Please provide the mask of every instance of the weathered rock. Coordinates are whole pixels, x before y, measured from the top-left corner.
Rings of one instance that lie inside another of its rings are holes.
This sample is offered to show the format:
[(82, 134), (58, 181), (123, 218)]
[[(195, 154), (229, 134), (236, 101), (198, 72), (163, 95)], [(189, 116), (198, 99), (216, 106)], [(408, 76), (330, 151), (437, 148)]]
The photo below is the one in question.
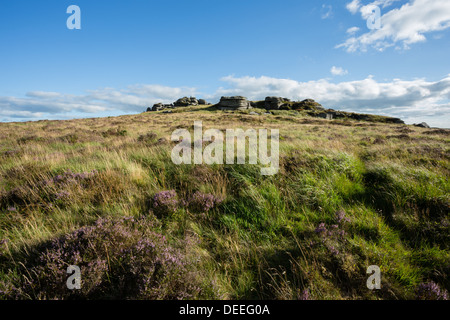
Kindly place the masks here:
[(413, 125), (415, 126), (425, 128), (430, 128), (430, 126), (425, 122), (421, 122), (423, 123), (415, 124)]
[(175, 105), (171, 104), (155, 103), (152, 108), (148, 108), (147, 111), (159, 111), (170, 108), (173, 108), (174, 106)]
[(275, 109), (281, 109), (279, 108), (285, 104), (285, 103), (289, 101), (289, 99), (279, 97), (275, 97), (271, 96), (273, 97), (266, 97), (265, 100), (265, 108), (270, 110)]
[(164, 105), (161, 103), (156, 103), (158, 104), (154, 104), (152, 108), (152, 111), (159, 111), (165, 109)]
[(173, 104), (177, 107), (184, 106), (188, 106), (190, 102), (190, 99), (188, 97), (184, 97), (179, 99)]
[(190, 104), (188, 105), (195, 106), (199, 104), (198, 100), (194, 97), (190, 97), (189, 100), (190, 100)]
[(234, 96), (232, 97), (221, 97), (221, 99), (218, 105), (221, 109), (234, 109), (232, 110), (239, 109), (246, 109), (251, 108), (250, 102), (245, 97), (239, 96)]
[(174, 104), (174, 106), (179, 107), (194, 106), (199, 104), (197, 99), (194, 97), (185, 97), (178, 99)]
[(264, 109), (265, 107), (265, 102), (264, 100), (262, 101), (251, 101), (250, 104), (251, 107), (256, 108)]
[(204, 99), (198, 99), (198, 104), (201, 105), (207, 105), (208, 104), (206, 100)]

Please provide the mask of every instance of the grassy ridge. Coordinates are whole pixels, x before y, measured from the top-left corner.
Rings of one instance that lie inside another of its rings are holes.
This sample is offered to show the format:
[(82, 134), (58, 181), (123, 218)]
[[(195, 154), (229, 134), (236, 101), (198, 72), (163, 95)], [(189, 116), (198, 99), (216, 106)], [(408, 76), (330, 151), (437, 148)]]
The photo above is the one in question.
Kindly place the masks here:
[[(0, 298), (115, 298), (312, 299), (415, 299), (424, 290), (440, 297), (450, 288), (449, 161), (449, 131), (419, 128), (405, 125), (347, 120), (326, 120), (311, 118), (291, 110), (269, 115), (252, 115), (195, 107), (168, 114), (150, 113), (110, 118), (0, 124)], [(172, 163), (170, 135), (177, 128), (192, 128), (194, 120), (202, 120), (204, 129), (249, 128), (280, 129), (280, 172), (274, 176), (261, 176), (259, 165), (176, 165)], [(66, 265), (79, 263), (90, 275), (83, 274), (83, 290), (74, 293), (64, 289)], [(378, 264), (382, 273), (382, 290), (369, 291), (366, 286), (366, 268)], [(430, 289), (431, 281), (438, 285)]]

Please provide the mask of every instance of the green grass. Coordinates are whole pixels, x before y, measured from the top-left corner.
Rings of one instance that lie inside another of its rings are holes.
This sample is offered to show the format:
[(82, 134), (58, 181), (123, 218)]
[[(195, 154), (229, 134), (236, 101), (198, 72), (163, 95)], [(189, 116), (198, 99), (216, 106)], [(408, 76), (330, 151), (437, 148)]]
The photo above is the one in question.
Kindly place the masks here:
[[(197, 257), (190, 267), (204, 284), (215, 283), (215, 290), (200, 292), (197, 298), (230, 299), (298, 299), (306, 289), (312, 299), (414, 299), (419, 283), (433, 281), (450, 290), (449, 159), (449, 131), (436, 131), (403, 125), (384, 123), (384, 118), (371, 117), (369, 121), (315, 119), (293, 110), (277, 111), (269, 115), (225, 112), (209, 107), (179, 108), (172, 114), (153, 113), (96, 119), (0, 124), (0, 240), (8, 240), (0, 246), (0, 291), (26, 276), (21, 268), (48, 241), (93, 223), (100, 218), (129, 217), (159, 220), (154, 228), (174, 243), (189, 237), (196, 238), (194, 244), (184, 247), (186, 255)], [(256, 128), (280, 129), (280, 172), (274, 176), (261, 176), (259, 165), (178, 165), (172, 164), (170, 135), (175, 128), (192, 128), (194, 120), (202, 120), (204, 128)], [(175, 190), (179, 198), (187, 200), (196, 190), (224, 200), (205, 214), (180, 205), (174, 214), (156, 217), (152, 213), (152, 200), (156, 192)], [(98, 171), (94, 178), (49, 187), (41, 183), (67, 171), (77, 173)], [(379, 265), (382, 272), (382, 290), (369, 291), (366, 286), (366, 268), (371, 265)], [(350, 220), (338, 226), (345, 236), (323, 236), (315, 231), (322, 222), (328, 227), (338, 224), (336, 214), (341, 209)]]

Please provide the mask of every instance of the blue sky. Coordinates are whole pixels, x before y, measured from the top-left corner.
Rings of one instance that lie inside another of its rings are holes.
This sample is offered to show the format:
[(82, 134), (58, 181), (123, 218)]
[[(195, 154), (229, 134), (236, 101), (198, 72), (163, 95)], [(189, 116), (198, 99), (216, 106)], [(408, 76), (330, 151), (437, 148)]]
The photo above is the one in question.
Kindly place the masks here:
[[(62, 119), (124, 114), (141, 112), (156, 102), (171, 102), (184, 95), (193, 95), (215, 102), (223, 95), (243, 95), (253, 99), (262, 99), (269, 95), (277, 95), (297, 100), (312, 98), (327, 107), (344, 110), (399, 116), (408, 123), (425, 121), (434, 126), (450, 128), (450, 0), (346, 0), (342, 1), (240, 0), (135, 0), (124, 1), (48, 0), (42, 1), (16, 0), (0, 2), (0, 121), (23, 121), (45, 119)], [(77, 5), (81, 10), (81, 30), (68, 30), (66, 22), (70, 15), (65, 11), (69, 5)], [(366, 21), (374, 5), (381, 9), (380, 29), (370, 30)]]

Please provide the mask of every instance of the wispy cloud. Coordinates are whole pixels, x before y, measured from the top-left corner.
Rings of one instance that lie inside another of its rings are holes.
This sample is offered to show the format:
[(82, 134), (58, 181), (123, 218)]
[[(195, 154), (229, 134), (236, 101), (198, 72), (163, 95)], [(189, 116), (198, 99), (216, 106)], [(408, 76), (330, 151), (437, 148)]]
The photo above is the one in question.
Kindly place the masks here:
[(352, 0), (352, 1), (346, 4), (346, 8), (353, 14), (356, 14), (358, 11), (361, 5), (360, 2), (360, 0)]
[(355, 27), (348, 28), (346, 31), (347, 34), (352, 35), (359, 31), (360, 29), (360, 28), (355, 26)]
[[(411, 44), (426, 41), (426, 34), (436, 31), (441, 31), (450, 28), (450, 1), (446, 0), (413, 0), (398, 8), (393, 9), (381, 16), (381, 28), (369, 31), (357, 37), (352, 36), (342, 43), (336, 46), (338, 48), (344, 48), (347, 52), (366, 51), (369, 46), (381, 51), (389, 47), (395, 46), (398, 48), (408, 49)], [(363, 19), (366, 19), (371, 12), (374, 5), (385, 7), (392, 5), (397, 0), (380, 0), (374, 1), (366, 5), (361, 5), (360, 1), (355, 0), (347, 4), (347, 8), (351, 13), (355, 13), (359, 10)]]
[(330, 72), (334, 75), (340, 76), (341, 75), (345, 75), (349, 72), (348, 71), (343, 69), (344, 68), (333, 66), (332, 67), (330, 70)]
[(321, 19), (327, 19), (332, 17), (333, 13), (333, 9), (331, 5), (323, 4), (321, 10)]

